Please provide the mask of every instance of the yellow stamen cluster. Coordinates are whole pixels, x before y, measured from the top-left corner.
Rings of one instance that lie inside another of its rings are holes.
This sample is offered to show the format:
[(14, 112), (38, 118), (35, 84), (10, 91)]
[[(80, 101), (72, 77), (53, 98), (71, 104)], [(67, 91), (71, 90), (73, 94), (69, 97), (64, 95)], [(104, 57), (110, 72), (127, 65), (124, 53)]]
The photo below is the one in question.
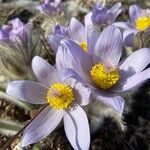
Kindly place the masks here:
[(58, 83), (56, 83), (52, 85), (49, 89), (47, 95), (47, 100), (50, 106), (56, 109), (64, 109), (68, 108), (70, 104), (71, 104), (74, 99), (74, 95), (73, 90), (70, 86), (64, 84)]
[(79, 45), (86, 53), (88, 49), (88, 47), (86, 42), (81, 42)]
[(110, 88), (117, 83), (120, 77), (118, 69), (113, 69), (109, 70), (111, 69), (108, 70), (105, 66), (104, 64), (97, 64), (92, 67), (90, 72), (91, 76), (92, 79), (95, 84), (102, 89), (106, 90)]
[(138, 30), (145, 31), (150, 25), (150, 17), (142, 17), (136, 20), (136, 27)]

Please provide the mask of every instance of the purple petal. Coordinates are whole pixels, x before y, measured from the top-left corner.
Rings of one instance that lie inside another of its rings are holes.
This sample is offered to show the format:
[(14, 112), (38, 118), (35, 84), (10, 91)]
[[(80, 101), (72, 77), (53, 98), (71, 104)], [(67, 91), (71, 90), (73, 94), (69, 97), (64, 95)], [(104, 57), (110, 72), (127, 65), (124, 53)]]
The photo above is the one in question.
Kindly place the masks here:
[(32, 61), (32, 67), (33, 71), (35, 74), (38, 80), (42, 83), (48, 86), (48, 87), (52, 84), (59, 81), (59, 75), (56, 69), (43, 59), (41, 57), (37, 56), (35, 56)]
[(109, 24), (114, 22), (118, 16), (121, 12), (123, 10), (120, 2), (116, 3), (111, 9), (110, 8), (108, 12), (109, 16), (108, 14), (109, 19), (107, 20), (109, 20)]
[(60, 122), (64, 114), (63, 110), (58, 110), (50, 109), (50, 106), (49, 106), (43, 110), (27, 127), (24, 132), (21, 143), (22, 143), (22, 147), (28, 146), (29, 145), (33, 143), (35, 143), (43, 139), (51, 133), (57, 126)]
[(148, 48), (143, 48), (141, 49), (136, 51), (126, 58), (122, 63), (121, 65), (120, 63), (119, 69), (125, 72), (127, 72), (127, 76), (129, 77), (135, 74), (136, 73), (141, 72), (150, 62), (150, 49)]
[(61, 46), (60, 46), (58, 51), (56, 55), (56, 62), (57, 68), (61, 69), (64, 68), (71, 68), (76, 70), (77, 68), (81, 68), (81, 58), (87, 58), (87, 54), (81, 49), (79, 45), (74, 42), (70, 40), (63, 40)]
[(75, 94), (76, 100), (78, 104), (84, 106), (82, 105), (87, 105), (88, 104), (90, 100), (90, 96), (91, 92), (90, 89), (84, 86), (80, 83), (78, 83), (80, 82), (76, 83), (74, 89), (75, 87)]
[(61, 43), (60, 47), (58, 49), (56, 56), (56, 67), (60, 70), (64, 68), (69, 68), (74, 69), (76, 70), (79, 66), (79, 68), (81, 67), (80, 64), (80, 59), (84, 53), (83, 54), (83, 50), (82, 50), (79, 45), (74, 42), (73, 42), (70, 40), (63, 40)]
[(99, 24), (97, 25), (103, 24), (107, 24), (108, 15), (107, 10), (105, 7), (100, 4), (96, 4), (93, 8), (92, 12), (92, 16), (91, 17), (94, 24)]
[(9, 40), (9, 34), (12, 29), (12, 25), (2, 25), (2, 27), (0, 29), (0, 41), (4, 41), (5, 39), (5, 41)]
[(79, 106), (76, 107), (76, 108), (65, 113), (64, 118), (64, 126), (66, 134), (67, 137), (71, 144), (74, 149), (79, 150), (79, 149), (88, 150), (90, 145), (90, 133), (88, 120), (86, 115), (82, 108)]
[(69, 36), (68, 33), (69, 35), (68, 31), (68, 27), (64, 27), (59, 25), (55, 25), (53, 33), (56, 34), (64, 36)]
[(58, 51), (56, 55), (56, 64), (58, 69), (61, 70), (63, 68), (69, 68), (73, 69), (79, 73), (85, 80), (89, 80), (89, 72), (92, 66), (92, 61), (88, 54), (81, 49), (79, 45), (74, 42), (70, 40), (64, 40), (63, 42), (62, 40), (62, 45), (60, 46)]
[(57, 51), (59, 46), (62, 39), (64, 39), (68, 38), (62, 35), (54, 34), (52, 34), (48, 36), (48, 42), (53, 49), (56, 54)]
[(87, 37), (88, 51), (87, 51), (91, 56), (93, 54), (94, 48), (95, 46), (101, 31), (100, 30), (98, 27), (93, 25), (94, 26), (88, 26), (87, 29)]
[(73, 18), (72, 18), (70, 22), (69, 31), (71, 39), (78, 42), (86, 42), (87, 41), (87, 37), (86, 33), (85, 28), (77, 19)]
[(129, 30), (125, 30), (123, 33), (123, 40), (125, 45), (131, 47), (135, 46), (134, 45), (134, 38), (136, 34), (136, 33), (139, 31), (135, 29), (131, 29)]
[[(61, 11), (62, 10), (58, 7), (60, 7), (59, 4), (54, 6), (54, 4), (50, 3), (51, 4), (47, 3), (43, 3), (39, 5), (36, 7), (41, 13), (44, 13), (48, 15), (51, 15), (52, 13)], [(59, 9), (60, 9), (60, 10), (59, 11)]]
[(102, 33), (100, 35), (96, 43), (94, 51), (94, 54), (102, 59), (105, 63), (110, 65), (115, 66), (117, 65), (120, 59), (122, 52), (122, 35), (120, 31), (117, 27), (112, 26), (108, 26), (108, 27), (104, 29)]
[(133, 25), (128, 22), (116, 22), (111, 25), (113, 25), (120, 28), (125, 29), (133, 29), (135, 27)]
[(141, 15), (141, 8), (137, 5), (131, 5), (129, 8), (129, 15), (132, 22), (135, 23), (135, 22)]
[(86, 28), (90, 26), (93, 26), (93, 23), (91, 18), (92, 14), (92, 12), (89, 12), (86, 16), (85, 14), (84, 23), (84, 24)]
[(68, 69), (63, 69), (63, 70), (59, 72), (60, 76), (60, 80), (63, 81), (70, 79), (68, 78), (75, 79), (80, 82), (84, 81), (82, 79), (73, 69), (67, 68)]
[(25, 28), (25, 24), (24, 26), (23, 22), (20, 22), (22, 21), (18, 18), (15, 19), (10, 21), (10, 22), (12, 25), (12, 29), (9, 34), (10, 34), (10, 38), (14, 39), (13, 38), (13, 36), (17, 36), (22, 37), (24, 33)]
[(0, 41), (8, 40), (9, 38), (9, 33), (2, 30), (0, 30)]
[(119, 96), (109, 95), (107, 93), (107, 96), (101, 93), (97, 92), (93, 93), (95, 94), (97, 100), (101, 101), (102, 102), (113, 109), (120, 113), (122, 113), (124, 108), (124, 99), (123, 98)]
[(24, 101), (35, 104), (42, 104), (47, 103), (46, 95), (47, 95), (48, 88), (41, 84), (36, 82), (30, 81), (13, 81), (9, 83), (7, 88), (6, 93), (11, 96), (21, 100)]
[(144, 83), (142, 82), (144, 82), (148, 79), (150, 78), (150, 68), (149, 68), (145, 70), (132, 76), (128, 78), (127, 79), (124, 83), (123, 81), (122, 84), (118, 84), (118, 86), (116, 86), (114, 90), (115, 92), (119, 92), (132, 91), (136, 89)]
[(18, 18), (17, 18), (13, 20), (11, 20), (12, 27), (14, 30), (18, 30), (20, 28), (24, 26), (23, 22), (20, 22), (22, 21)]

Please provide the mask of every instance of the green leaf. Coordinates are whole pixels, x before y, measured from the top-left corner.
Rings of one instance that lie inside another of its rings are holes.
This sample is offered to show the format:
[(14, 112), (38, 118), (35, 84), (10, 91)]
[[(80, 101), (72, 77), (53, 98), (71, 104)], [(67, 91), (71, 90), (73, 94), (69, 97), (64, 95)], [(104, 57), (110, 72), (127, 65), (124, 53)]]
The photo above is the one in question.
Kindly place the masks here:
[(16, 134), (23, 126), (22, 124), (14, 121), (4, 119), (0, 119), (0, 133), (4, 135), (11, 136)]

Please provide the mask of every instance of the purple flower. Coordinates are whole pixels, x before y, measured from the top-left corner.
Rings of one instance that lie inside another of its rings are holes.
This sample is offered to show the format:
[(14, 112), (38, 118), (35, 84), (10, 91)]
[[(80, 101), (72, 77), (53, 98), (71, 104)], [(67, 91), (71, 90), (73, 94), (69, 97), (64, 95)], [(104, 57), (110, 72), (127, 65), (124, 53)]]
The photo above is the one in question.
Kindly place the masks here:
[(38, 11), (39, 10), (43, 13), (48, 14), (46, 15), (50, 15), (55, 12), (59, 12), (58, 13), (62, 11), (63, 7), (62, 2), (61, 4), (61, 0), (45, 0), (45, 2), (37, 6)]
[(65, 27), (58, 25), (56, 25), (54, 28), (53, 33), (64, 36), (64, 37), (68, 37), (69, 35), (68, 31), (69, 33), (68, 28), (69, 27)]
[(9, 42), (7, 41), (13, 40), (16, 36), (20, 36), (21, 38), (25, 35), (23, 35), (24, 29), (23, 31), (24, 27), (24, 24), (19, 20), (21, 19), (17, 18), (15, 19), (10, 21), (8, 25), (2, 25), (2, 28), (0, 30), (0, 41)]
[(100, 4), (96, 4), (93, 9), (92, 11), (91, 18), (93, 22), (93, 24), (98, 25), (109, 25), (113, 23), (121, 12), (122, 10), (122, 8), (121, 3), (116, 3), (112, 8), (108, 9), (104, 6), (103, 6)]
[(145, 31), (149, 32), (150, 30), (150, 9), (142, 9), (137, 5), (131, 5), (129, 9), (129, 12), (130, 20), (126, 22), (118, 22), (113, 24), (121, 28), (125, 29), (124, 33), (123, 37), (124, 35), (124, 41), (126, 46), (133, 46), (133, 41), (134, 37), (137, 33), (141, 31)]
[(72, 71), (70, 70), (65, 70), (61, 68), (58, 70), (49, 64), (43, 59), (35, 55), (32, 62), (32, 69), (40, 83), (31, 81), (13, 81), (8, 84), (7, 90), (7, 94), (16, 98), (35, 104), (43, 104), (47, 103), (49, 104), (38, 116), (38, 117), (33, 120), (25, 130), (22, 139), (22, 145), (23, 147), (36, 142), (44, 138), (48, 135), (55, 129), (62, 119), (63, 119), (66, 135), (71, 144), (74, 149), (85, 149), (85, 150), (89, 148), (90, 140), (90, 134), (88, 121), (85, 111), (79, 106), (81, 105), (83, 106), (88, 104), (90, 95), (90, 90), (86, 88), (79, 83), (72, 79), (66, 78), (71, 75)]
[(6, 57), (6, 62), (8, 58), (9, 60), (15, 62), (13, 61), (18, 60), (13, 64), (17, 64), (19, 61), (19, 65), (21, 64), (26, 65), (30, 65), (32, 58), (36, 55), (42, 55), (42, 43), (41, 43), (39, 30), (35, 29), (32, 23), (29, 23), (25, 24), (18, 19), (20, 18), (16, 18), (16, 19), (10, 21), (8, 25), (3, 25), (1, 29), (0, 30), (0, 46), (2, 46), (2, 51), (4, 48), (3, 56)]
[[(77, 43), (84, 51), (90, 51), (93, 47), (96, 41), (98, 36), (100, 33), (95, 26), (94, 27), (90, 21), (89, 15), (88, 14), (85, 18), (84, 22), (85, 26), (78, 21), (77, 19), (73, 18), (72, 18), (68, 27), (64, 27), (57, 25), (54, 29), (54, 31), (48, 38), (49, 43), (55, 51), (56, 52), (58, 48), (59, 44), (60, 46), (60, 41), (63, 39), (70, 39)], [(92, 43), (88, 43), (92, 41), (88, 39), (92, 37), (93, 42)]]
[[(122, 35), (120, 31), (117, 27), (111, 26), (107, 26), (100, 35), (92, 52), (84, 52), (77, 44), (70, 40), (64, 40), (58, 50), (56, 59), (56, 64), (58, 68), (67, 67), (72, 69), (76, 71), (79, 75), (78, 79), (83, 82), (86, 86), (90, 87), (94, 97), (96, 100), (100, 101), (116, 110), (116, 111), (121, 112), (123, 111), (124, 103), (124, 99), (120, 96), (128, 91), (132, 91), (138, 87), (146, 80), (150, 77), (150, 68), (143, 71), (144, 68), (149, 64), (150, 60), (150, 49), (145, 48), (138, 50), (122, 61), (119, 62), (122, 54)], [(57, 59), (59, 56), (61, 59)]]

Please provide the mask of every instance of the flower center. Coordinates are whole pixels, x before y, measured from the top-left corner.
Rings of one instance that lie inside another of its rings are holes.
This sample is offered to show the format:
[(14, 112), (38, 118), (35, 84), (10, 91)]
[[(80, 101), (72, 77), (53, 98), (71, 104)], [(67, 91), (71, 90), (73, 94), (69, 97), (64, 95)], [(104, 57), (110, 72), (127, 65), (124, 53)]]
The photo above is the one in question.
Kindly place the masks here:
[(117, 83), (120, 77), (118, 69), (114, 69), (110, 68), (112, 69), (108, 68), (110, 69), (106, 68), (107, 67), (103, 64), (98, 64), (94, 65), (91, 69), (90, 73), (93, 81), (96, 85), (102, 89), (106, 90), (110, 88)]
[(88, 49), (87, 43), (85, 42), (80, 42), (79, 45), (86, 53)]
[(142, 17), (136, 20), (136, 27), (138, 30), (145, 31), (150, 25), (150, 17)]
[(68, 108), (70, 104), (71, 104), (74, 99), (74, 95), (73, 90), (70, 86), (64, 84), (58, 83), (56, 83), (52, 85), (49, 89), (47, 93), (47, 100), (50, 106), (56, 109), (64, 109)]

